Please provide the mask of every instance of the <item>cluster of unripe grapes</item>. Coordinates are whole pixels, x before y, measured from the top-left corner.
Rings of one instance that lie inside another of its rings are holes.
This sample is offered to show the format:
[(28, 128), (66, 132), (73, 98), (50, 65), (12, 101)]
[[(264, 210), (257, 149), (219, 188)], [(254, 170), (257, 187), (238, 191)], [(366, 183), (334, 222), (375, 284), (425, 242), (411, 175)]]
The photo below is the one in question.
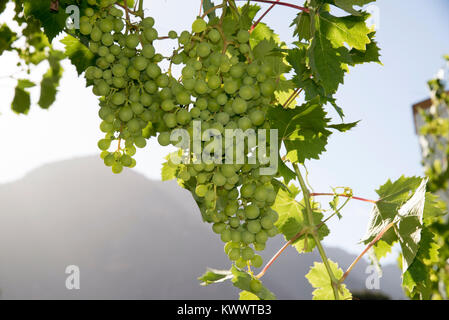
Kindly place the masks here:
[[(146, 17), (136, 24), (123, 19), (123, 11), (113, 6), (115, 0), (105, 0), (88, 8), (81, 20), (80, 32), (90, 39), (89, 49), (97, 56), (96, 65), (88, 68), (84, 74), (93, 87), (93, 92), (100, 97), (100, 117), (103, 121), (100, 127), (106, 137), (98, 142), (106, 166), (111, 166), (114, 173), (120, 173), (124, 167), (135, 167), (135, 161), (132, 157), (138, 148), (145, 147), (147, 138), (158, 133), (158, 141), (163, 147), (175, 142), (170, 139), (173, 129), (185, 129), (193, 137), (194, 121), (201, 121), (201, 137), (207, 129), (214, 129), (217, 134), (224, 134), (225, 130), (270, 129), (266, 114), (275, 98), (274, 93), (276, 86), (275, 75), (270, 67), (254, 57), (249, 43), (250, 33), (244, 29), (237, 30), (234, 34), (225, 36), (218, 19), (207, 23), (199, 17), (192, 25), (192, 32), (184, 31), (179, 36), (173, 30), (169, 34), (169, 38), (178, 40), (178, 47), (169, 59), (170, 65), (168, 72), (163, 72), (158, 64), (165, 58), (156, 53), (153, 43), (158, 37), (153, 18)], [(240, 268), (251, 265), (257, 268), (262, 265), (262, 258), (253, 251), (264, 250), (267, 239), (279, 233), (274, 225), (279, 216), (271, 209), (276, 197), (276, 191), (272, 184), (273, 175), (261, 175), (259, 170), (265, 166), (258, 159), (252, 164), (248, 163), (257, 151), (248, 147), (248, 141), (244, 140), (244, 164), (223, 164), (231, 152), (235, 158), (236, 147), (225, 149), (224, 138), (220, 158), (203, 161), (176, 165), (176, 175), (184, 187), (191, 191), (200, 208), (204, 222), (212, 223), (212, 228), (226, 244), (225, 251), (229, 257)], [(182, 65), (182, 76), (177, 80), (172, 74), (172, 65)], [(210, 139), (202, 139), (202, 149), (211, 151), (215, 148)], [(118, 141), (116, 151), (109, 152), (113, 141)], [(190, 156), (196, 157), (189, 150)]]
[[(153, 43), (158, 37), (158, 33), (154, 27), (154, 19), (150, 17), (143, 19), (139, 24), (127, 25), (127, 21), (123, 19), (123, 11), (113, 6), (116, 1), (103, 1), (97, 6), (88, 8), (80, 21), (80, 33), (90, 39), (89, 48), (97, 57), (95, 66), (90, 66), (85, 73), (85, 77), (93, 87), (93, 93), (100, 97), (100, 107), (99, 116), (103, 120), (100, 126), (101, 131), (105, 133), (105, 137), (98, 142), (105, 164), (111, 167), (114, 173), (120, 173), (124, 167), (134, 167), (136, 163), (132, 157), (136, 152), (136, 148), (144, 148), (147, 144), (146, 139), (152, 135), (153, 129), (151, 122), (152, 118), (151, 108), (158, 108), (157, 97), (159, 88), (157, 84), (165, 79), (158, 64), (162, 59), (161, 54), (156, 54)], [(113, 152), (108, 151), (115, 140), (118, 148)]]

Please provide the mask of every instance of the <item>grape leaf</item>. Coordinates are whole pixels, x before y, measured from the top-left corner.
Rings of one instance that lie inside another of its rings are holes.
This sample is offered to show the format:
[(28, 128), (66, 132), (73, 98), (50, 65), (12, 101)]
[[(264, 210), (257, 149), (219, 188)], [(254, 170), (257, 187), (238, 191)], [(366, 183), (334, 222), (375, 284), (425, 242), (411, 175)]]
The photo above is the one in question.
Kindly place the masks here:
[(431, 282), (430, 278), (431, 274), (428, 266), (439, 261), (438, 252), (440, 247), (436, 241), (436, 236), (427, 228), (423, 228), (419, 248), (414, 261), (403, 274), (403, 280), (402, 284), (412, 298), (426, 299), (430, 299), (431, 287)]
[(372, 2), (377, 1), (375, 0), (334, 0), (334, 5), (356, 16), (362, 15), (363, 14), (359, 11), (356, 10), (352, 7), (357, 6), (361, 7)]
[(6, 24), (2, 24), (0, 28), (0, 55), (2, 55), (4, 51), (8, 50), (8, 51), (12, 49), (11, 45), (17, 38), (17, 34), (10, 29)]
[(94, 65), (95, 57), (93, 53), (84, 45), (77, 39), (70, 35), (68, 35), (60, 41), (65, 45), (65, 55), (70, 59), (71, 63), (75, 66), (79, 76), (80, 74), (86, 70), (89, 66)]
[(27, 114), (30, 108), (31, 103), (30, 94), (26, 89), (29, 88), (33, 87), (36, 85), (34, 83), (26, 79), (19, 79), (15, 89), (15, 94), (11, 107), (13, 111), (19, 114)]
[(1, 13), (5, 10), (6, 6), (9, 1), (10, 0), (0, 0), (0, 13)]
[(260, 300), (260, 298), (256, 295), (250, 292), (246, 291), (242, 291), (239, 296), (239, 300)]
[[(394, 182), (389, 180), (375, 192), (379, 195), (379, 199), (373, 208), (368, 229), (363, 241), (366, 245), (370, 242), (389, 224), (394, 221), (395, 218), (400, 207), (412, 196), (413, 192), (421, 183), (422, 179), (418, 177), (413, 177), (407, 178), (403, 176)], [(398, 240), (392, 228), (386, 232), (382, 239), (391, 245), (394, 242)]]
[(283, 178), (286, 184), (287, 184), (292, 180), (296, 179), (296, 174), (285, 164), (283, 160), (279, 157), (278, 161), (279, 165), (278, 172), (279, 170), (279, 173)]
[(310, 14), (305, 12), (301, 11), (296, 17), (290, 26), (291, 27), (295, 26), (294, 31), (294, 36), (298, 36), (299, 40), (300, 41), (304, 40), (309, 41), (312, 37), (311, 28), (310, 24), (311, 24)]
[(351, 59), (351, 65), (361, 64), (369, 62), (374, 62), (378, 63), (382, 65), (381, 61), (380, 60), (380, 49), (377, 44), (378, 43), (374, 40), (375, 34), (375, 32), (373, 32), (368, 35), (371, 41), (368, 45), (367, 43), (366, 49), (365, 51), (361, 51), (354, 48), (349, 52)]
[(41, 22), (45, 35), (47, 36), (50, 42), (61, 32), (63, 31), (66, 25), (66, 20), (68, 16), (63, 6), (56, 12), (51, 12), (50, 9), (51, 0), (24, 0), (24, 13), (26, 17), (32, 16)]
[(349, 61), (348, 54), (346, 54), (347, 49), (341, 46), (341, 50), (336, 50), (332, 45), (325, 32), (325, 28), (322, 28), (320, 19), (316, 19), (311, 23), (315, 23), (315, 31), (308, 54), (309, 64), (315, 79), (318, 80), (324, 89), (326, 94), (332, 94), (336, 92), (339, 86), (343, 81), (346, 68), (345, 62)]
[(170, 159), (172, 155), (179, 155), (179, 151), (175, 151), (175, 152), (168, 154), (165, 158), (167, 161), (163, 163), (161, 173), (162, 181), (166, 181), (176, 179), (176, 173), (178, 169), (179, 168), (168, 159)]
[(426, 219), (444, 216), (445, 215), (447, 214), (447, 207), (445, 202), (440, 200), (438, 196), (433, 194), (427, 191), (426, 196), (425, 202), (424, 217), (422, 218)]
[(231, 270), (233, 277), (231, 280), (234, 286), (240, 289), (256, 295), (259, 299), (264, 300), (274, 300), (276, 299), (275, 295), (264, 286), (262, 286), (261, 290), (255, 293), (251, 288), (250, 283), (253, 278), (251, 275), (246, 272), (240, 270), (234, 266), (232, 266)]
[(391, 245), (386, 242), (382, 240), (379, 240), (373, 247), (374, 252), (377, 259), (379, 260), (385, 257), (390, 253), (392, 249), (392, 245)]
[(338, 48), (347, 44), (351, 49), (354, 48), (358, 50), (365, 51), (367, 46), (371, 41), (368, 35), (372, 32), (367, 26), (365, 22), (369, 15), (364, 13), (362, 16), (352, 16), (336, 17), (325, 11), (322, 11), (318, 17), (321, 32), (325, 34), (332, 44), (334, 48)]
[[(315, 262), (314, 265), (306, 276), (309, 282), (315, 290), (313, 292), (313, 300), (335, 300), (334, 293), (332, 287), (332, 282), (324, 263)], [(331, 269), (335, 277), (339, 279), (343, 276), (343, 272), (338, 266), (338, 264), (330, 260), (328, 260)], [(344, 284), (341, 284), (339, 292), (340, 294), (340, 299), (347, 300), (353, 299), (351, 294)]]
[(414, 261), (418, 250), (421, 237), (422, 226), (425, 209), (426, 188), (428, 180), (415, 177), (409, 178), (402, 177), (393, 183), (390, 181), (376, 191), (380, 197), (373, 209), (369, 226), (364, 242), (368, 243), (382, 231), (387, 226), (391, 223), (394, 223), (394, 228), (390, 229), (382, 238), (387, 244), (391, 245), (398, 240), (401, 246), (403, 259), (402, 264), (404, 273)]
[[(288, 187), (290, 191), (279, 189), (274, 205), (271, 208), (278, 213), (279, 217), (275, 225), (284, 236), (288, 242), (306, 227), (306, 220), (307, 214), (304, 202), (298, 202), (295, 198), (299, 195), (300, 191), (295, 185), (292, 184)], [(299, 253), (313, 251), (316, 245), (313, 238), (309, 235), (303, 235), (291, 244), (296, 248)], [(321, 240), (329, 234), (329, 230), (325, 224), (318, 229), (318, 235)], [(315, 225), (319, 224), (323, 217), (322, 213), (318, 210), (314, 210), (313, 216)]]
[(416, 190), (411, 198), (399, 209), (394, 221), (396, 224), (395, 230), (401, 246), (403, 258), (403, 269), (407, 270), (414, 260), (416, 256), (421, 238), (421, 234), (426, 191), (427, 179), (423, 179), (420, 185)]
[(318, 159), (320, 154), (325, 150), (327, 140), (331, 133), (326, 127), (328, 120), (326, 114), (318, 103), (318, 100), (313, 100), (295, 109), (272, 108), (268, 112), (273, 128), (277, 128), (280, 141), (283, 141), (287, 151), (287, 159), (292, 162), (304, 163), (305, 159)]
[(275, 43), (280, 44), (281, 42), (279, 36), (270, 28), (264, 23), (260, 22), (256, 27), (251, 33), (249, 43), (250, 41), (250, 44), (251, 48), (255, 48), (257, 44), (258, 44), (263, 40), (273, 40)]
[[(211, 9), (215, 6), (213, 2), (210, 0), (204, 0), (203, 3), (203, 9), (204, 13)], [(209, 20), (216, 18), (216, 14), (215, 11), (213, 11), (207, 14)]]
[(208, 268), (205, 274), (204, 274), (197, 279), (200, 281), (200, 286), (206, 286), (215, 283), (223, 282), (232, 278), (233, 274), (228, 270), (219, 270)]
[(57, 88), (59, 86), (59, 82), (62, 76), (63, 72), (60, 62), (65, 57), (62, 52), (52, 50), (48, 56), (48, 60), (50, 67), (47, 72), (43, 76), (41, 83), (41, 91), (40, 98), (38, 103), (41, 108), (46, 109), (50, 107), (54, 102), (56, 100)]

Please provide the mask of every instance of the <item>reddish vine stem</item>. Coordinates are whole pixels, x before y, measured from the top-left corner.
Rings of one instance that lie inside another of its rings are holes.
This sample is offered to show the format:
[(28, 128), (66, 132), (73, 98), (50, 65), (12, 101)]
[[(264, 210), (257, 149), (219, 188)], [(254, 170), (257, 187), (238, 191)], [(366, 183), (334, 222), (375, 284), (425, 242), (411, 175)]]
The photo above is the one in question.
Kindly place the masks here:
[(373, 239), (360, 255), (359, 255), (349, 267), (342, 277), (339, 281), (340, 283), (344, 282), (344, 281), (355, 266), (360, 260), (369, 250), (374, 244), (378, 242), (389, 229), (394, 226), (393, 222), (388, 225), (377, 235), (375, 239)]
[(371, 203), (376, 204), (377, 202), (377, 201), (354, 196), (343, 194), (325, 193), (311, 193), (310, 196), (336, 196), (350, 198), (357, 200)]
[(258, 280), (259, 279), (264, 276), (264, 275), (271, 266), (279, 257), (286, 249), (288, 247), (295, 241), (300, 238), (300, 237), (306, 233), (306, 230), (305, 230), (300, 231), (300, 232), (287, 242), (284, 245), (270, 260), (265, 266), (259, 274), (255, 276)]
[(276, 5), (277, 1), (278, 2), (281, 0), (276, 0), (276, 3), (274, 3), (264, 12), (261, 16), (252, 26), (250, 30), (250, 34), (255, 28), (263, 19)]
[(287, 108), (299, 95), (303, 90), (303, 88), (297, 88), (290, 96), (285, 103), (284, 102), (283, 108)]
[[(289, 3), (279, 1), (269, 0), (248, 0), (251, 1), (256, 2), (267, 3), (284, 6), (297, 9), (303, 11), (307, 13), (310, 13), (310, 10), (307, 8), (296, 5)], [(249, 1), (247, 0), (237, 0), (240, 1)]]
[(201, 0), (199, 12), (198, 16), (201, 16), (203, 6), (204, 0)]

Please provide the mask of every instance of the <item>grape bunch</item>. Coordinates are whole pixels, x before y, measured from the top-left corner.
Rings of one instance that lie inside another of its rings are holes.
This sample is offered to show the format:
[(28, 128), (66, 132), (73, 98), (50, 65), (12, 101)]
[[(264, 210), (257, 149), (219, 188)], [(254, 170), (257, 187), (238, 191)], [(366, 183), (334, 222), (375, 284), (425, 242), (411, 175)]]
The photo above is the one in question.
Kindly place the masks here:
[[(120, 173), (124, 167), (133, 167), (137, 164), (133, 158), (137, 148), (143, 148), (148, 144), (146, 140), (154, 134), (154, 129), (151, 121), (154, 115), (151, 110), (158, 108), (158, 93), (159, 87), (163, 87), (168, 78), (161, 70), (158, 64), (162, 59), (161, 55), (156, 53), (153, 43), (158, 37), (158, 33), (154, 27), (154, 19), (150, 17), (145, 18), (138, 24), (132, 24), (123, 18), (124, 12), (113, 5), (117, 1), (111, 0), (102, 0), (98, 6), (95, 1), (88, 1), (92, 6), (86, 9), (80, 20), (80, 33), (89, 38), (89, 50), (97, 56), (95, 66), (91, 66), (84, 72), (88, 83), (93, 85), (93, 93), (100, 97), (100, 106), (99, 115), (102, 120), (100, 130), (105, 133), (105, 137), (98, 142), (98, 147), (103, 151), (101, 155), (106, 165), (112, 167), (113, 173)], [(108, 151), (115, 140), (117, 147), (113, 152)]]
[[(231, 37), (225, 39), (219, 25), (208, 25), (202, 18), (193, 22), (192, 33), (185, 31), (181, 33), (178, 40), (182, 50), (175, 52), (174, 57), (180, 56), (183, 63), (181, 88), (162, 100), (161, 107), (164, 112), (163, 120), (168, 128), (184, 128), (193, 133), (192, 121), (201, 121), (202, 136), (207, 129), (214, 129), (222, 135), (228, 129), (245, 131), (249, 129), (270, 129), (265, 114), (273, 101), (276, 84), (272, 69), (261, 61), (254, 58), (249, 42), (250, 36), (248, 30), (240, 29)], [(228, 154), (232, 152), (235, 157), (235, 147), (227, 150), (222, 143), (221, 158), (217, 163), (213, 161), (183, 165), (179, 166), (178, 177), (193, 194), (199, 205), (204, 220), (212, 225), (213, 232), (218, 233), (225, 244), (225, 251), (240, 269), (250, 264), (256, 268), (262, 266), (262, 258), (253, 251), (263, 250), (269, 237), (275, 236), (278, 232), (274, 224), (278, 218), (277, 213), (271, 209), (276, 197), (276, 191), (272, 184), (273, 176), (260, 175), (260, 169), (263, 165), (258, 161), (254, 164), (247, 163), (255, 151), (248, 148), (248, 140), (245, 140), (244, 164), (225, 163)], [(170, 130), (159, 134), (159, 144), (166, 145), (170, 143)], [(202, 141), (202, 148), (206, 150), (214, 148), (210, 141)], [(179, 109), (172, 108), (175, 103), (180, 105)]]
[[(254, 252), (263, 250), (268, 239), (278, 233), (275, 223), (279, 216), (271, 209), (276, 197), (276, 191), (272, 183), (274, 175), (261, 175), (260, 169), (268, 166), (255, 156), (258, 147), (249, 144), (249, 139), (244, 139), (241, 145), (227, 146), (224, 142), (218, 146), (210, 140), (213, 136), (225, 134), (228, 130), (271, 129), (265, 115), (275, 100), (276, 76), (270, 66), (254, 56), (250, 43), (250, 32), (242, 27), (231, 34), (223, 32), (221, 21), (214, 19), (208, 22), (199, 17), (192, 25), (192, 32), (184, 31), (179, 35), (174, 31), (170, 31), (168, 37), (178, 41), (178, 47), (169, 58), (169, 69), (164, 73), (158, 65), (165, 58), (156, 52), (153, 42), (159, 37), (152, 17), (142, 18), (139, 23), (132, 23), (120, 8), (116, 8), (114, 0), (102, 0), (98, 5), (96, 0), (89, 0), (90, 6), (81, 19), (80, 31), (82, 35), (89, 38), (89, 49), (97, 56), (96, 65), (88, 68), (85, 74), (89, 84), (93, 85), (93, 93), (100, 97), (101, 130), (106, 136), (98, 142), (105, 164), (111, 167), (114, 173), (120, 173), (124, 167), (133, 167), (136, 163), (132, 157), (136, 152), (136, 148), (145, 148), (147, 139), (156, 135), (160, 145), (165, 146), (177, 143), (171, 140), (173, 129), (185, 129), (192, 140), (194, 136), (195, 123), (201, 122), (201, 150), (215, 151), (216, 158), (204, 160), (187, 147), (187, 153), (192, 162), (175, 165), (176, 175), (181, 185), (190, 191), (198, 204), (204, 221), (211, 224), (214, 232), (219, 234), (225, 245), (225, 253), (240, 268), (247, 266), (261, 267), (263, 260)], [(243, 151), (242, 163), (225, 161), (231, 156), (235, 160), (238, 147)], [(172, 73), (173, 64), (182, 67), (181, 77), (177, 80)], [(109, 152), (113, 142), (117, 142), (117, 150)]]

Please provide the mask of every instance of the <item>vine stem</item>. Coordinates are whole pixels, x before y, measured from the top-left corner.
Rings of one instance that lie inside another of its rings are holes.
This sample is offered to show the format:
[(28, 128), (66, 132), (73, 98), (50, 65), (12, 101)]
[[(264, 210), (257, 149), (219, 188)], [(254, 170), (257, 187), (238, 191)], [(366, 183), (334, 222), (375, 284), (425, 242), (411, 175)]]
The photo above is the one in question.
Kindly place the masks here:
[(276, 0), (276, 3), (274, 3), (267, 9), (255, 23), (251, 26), (250, 33), (256, 28), (256, 27), (270, 11), (275, 7), (277, 2), (281, 1), (280, 0)]
[(376, 204), (377, 202), (378, 201), (362, 198), (353, 196), (344, 194), (325, 193), (312, 193), (309, 195), (313, 197), (316, 196), (336, 196), (350, 198), (361, 201)]
[(300, 238), (300, 237), (306, 233), (306, 230), (301, 230), (299, 233), (294, 236), (294, 237), (284, 244), (284, 246), (280, 249), (278, 251), (270, 260), (265, 266), (262, 270), (257, 276), (256, 274), (256, 278), (259, 279), (264, 276), (267, 271), (271, 266), (279, 257), (286, 249), (288, 247), (295, 241)]
[(374, 244), (378, 242), (389, 229), (394, 226), (393, 222), (388, 225), (377, 235), (375, 239), (372, 240), (364, 250), (353, 262), (348, 268), (347, 270), (339, 281), (340, 284), (344, 281), (355, 266), (360, 260), (371, 248)]
[(216, 10), (216, 9), (223, 8), (224, 6), (224, 4), (219, 4), (221, 5), (217, 5), (204, 12), (202, 16), (200, 17), (203, 19), (210, 13)]
[(199, 12), (198, 16), (201, 16), (203, 6), (204, 0), (201, 0)]
[(302, 176), (298, 166), (295, 162), (292, 164), (296, 174), (302, 190), (307, 213), (307, 221), (310, 227), (312, 227), (312, 236), (318, 249), (319, 253), (327, 271), (330, 279), (335, 299), (339, 301), (339, 288), (340, 282), (335, 276), (332, 270), (328, 259), (324, 249), (318, 236), (316, 230), (313, 217), (313, 211), (311, 205), (310, 193)]
[(289, 3), (279, 1), (269, 0), (236, 0), (239, 1), (248, 1), (266, 3), (278, 5), (284, 6), (297, 9), (303, 11), (307, 13), (308, 13), (311, 11), (307, 8), (303, 7)]

